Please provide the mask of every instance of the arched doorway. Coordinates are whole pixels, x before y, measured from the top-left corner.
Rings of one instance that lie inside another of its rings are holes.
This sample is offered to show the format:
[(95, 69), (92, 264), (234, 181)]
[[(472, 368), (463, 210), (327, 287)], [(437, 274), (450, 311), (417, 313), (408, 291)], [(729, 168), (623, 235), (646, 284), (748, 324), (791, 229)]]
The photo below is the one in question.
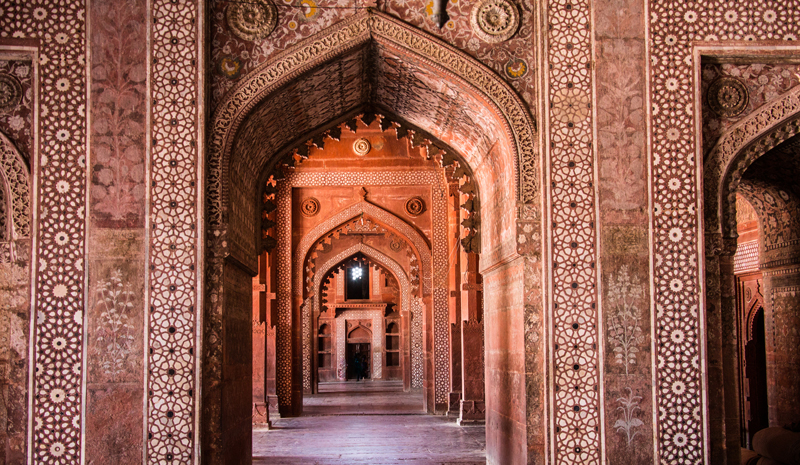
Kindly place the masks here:
[[(465, 238), (473, 253), (479, 253), (484, 280), (489, 272), (492, 285), (486, 296), (487, 352), (496, 356), (487, 358), (487, 387), (500, 399), (516, 398), (525, 388), (517, 377), (525, 372), (524, 357), (513, 357), (515, 365), (510, 369), (508, 355), (524, 353), (521, 337), (513, 339), (520, 345), (509, 348), (504, 337), (510, 332), (523, 333), (523, 285), (514, 275), (524, 267), (517, 250), (517, 220), (534, 221), (540, 208), (538, 159), (534, 150), (534, 127), (526, 108), (508, 85), (480, 63), (413, 28), (372, 10), (352, 17), (297, 45), (241, 81), (220, 104), (210, 127), (207, 194), (208, 208), (207, 299), (211, 304), (205, 315), (203, 341), (216, 338), (221, 344), (203, 344), (203, 404), (206, 418), (202, 422), (204, 456), (209, 460), (237, 460), (223, 451), (248, 449), (249, 416), (250, 406), (228, 399), (249, 390), (248, 365), (239, 350), (228, 350), (235, 335), (242, 335), (250, 321), (247, 284), (256, 269), (255, 260), (263, 239), (259, 237), (260, 187), (265, 179), (252, 173), (273, 174), (276, 167), (291, 166), (307, 155), (309, 137), (316, 143), (337, 130), (340, 121), (375, 112), (396, 116), (395, 133), (421, 138), (444, 167), (453, 165), (472, 174), (471, 191), (481, 196), (471, 204), (482, 228)], [(450, 330), (447, 323), (446, 261), (437, 263), (437, 256), (446, 257), (447, 242), (432, 240), (430, 340), (426, 395), (432, 410), (447, 404), (448, 384), (447, 350)], [(289, 334), (282, 335), (278, 326), (278, 360), (294, 360), (276, 369), (287, 376), (276, 385), (289, 407), (297, 404), (303, 388), (295, 382), (301, 364), (293, 362), (303, 349)], [(523, 450), (527, 440), (524, 433), (525, 408), (510, 417), (501, 405), (486, 405), (487, 416), (496, 415), (497, 427), (515, 431), (510, 435), (493, 437), (488, 448), (500, 450), (510, 443)], [(291, 233), (290, 218), (277, 217), (277, 273), (285, 276), (290, 272), (292, 249), (281, 247), (281, 234)], [(277, 307), (278, 318), (290, 319), (301, 302), (286, 302)], [(277, 295), (298, 295), (290, 280), (278, 279)], [(539, 236), (532, 234), (524, 250), (540, 252)], [(490, 315), (501, 311), (505, 317), (494, 321)], [(323, 85), (332, 76), (340, 81)], [(284, 194), (276, 193), (278, 204)], [(473, 275), (479, 271), (474, 260)]]
[[(800, 94), (796, 87), (762, 107), (730, 128), (709, 154), (704, 165), (706, 273), (706, 315), (708, 327), (709, 390), (717, 394), (709, 396), (711, 459), (734, 463), (739, 460), (740, 448), (749, 444), (755, 431), (769, 425), (776, 426), (796, 421), (800, 413), (784, 399), (797, 397), (797, 368), (800, 358), (796, 348), (800, 342), (795, 336), (800, 324), (792, 315), (798, 303), (793, 282), (799, 277), (800, 198), (795, 187), (800, 168), (796, 165), (800, 116), (794, 104)], [(751, 226), (745, 228), (742, 211), (752, 209)]]

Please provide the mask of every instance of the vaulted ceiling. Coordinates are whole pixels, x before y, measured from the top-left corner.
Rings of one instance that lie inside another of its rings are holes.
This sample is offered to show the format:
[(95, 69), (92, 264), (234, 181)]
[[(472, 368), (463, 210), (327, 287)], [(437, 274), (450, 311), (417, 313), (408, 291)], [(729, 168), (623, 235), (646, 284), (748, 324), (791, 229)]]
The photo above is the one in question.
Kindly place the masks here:
[(474, 168), (498, 142), (503, 150), (508, 150), (504, 129), (488, 103), (469, 89), (467, 85), (415, 57), (404, 55), (389, 45), (372, 40), (300, 76), (255, 106), (239, 128), (231, 155), (231, 174), (234, 180), (248, 184), (265, 168), (272, 157), (285, 155), (291, 145), (320, 131), (332, 122), (361, 108), (384, 109), (405, 121), (424, 130), (453, 148)]

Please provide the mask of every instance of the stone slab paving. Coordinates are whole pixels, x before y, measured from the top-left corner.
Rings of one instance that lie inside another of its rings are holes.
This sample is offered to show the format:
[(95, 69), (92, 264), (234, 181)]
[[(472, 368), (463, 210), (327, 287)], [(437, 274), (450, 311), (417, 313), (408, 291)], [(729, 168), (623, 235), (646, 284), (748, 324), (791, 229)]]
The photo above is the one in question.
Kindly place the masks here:
[(320, 393), (304, 398), (304, 416), (296, 418), (273, 418), (273, 429), (253, 428), (253, 464), (310, 465), (456, 465), (485, 464), (485, 429), (482, 425), (461, 427), (442, 416), (427, 415), (422, 411), (422, 391), (402, 392), (402, 387), (380, 382), (364, 382), (357, 385), (350, 383), (337, 383), (320, 386)]

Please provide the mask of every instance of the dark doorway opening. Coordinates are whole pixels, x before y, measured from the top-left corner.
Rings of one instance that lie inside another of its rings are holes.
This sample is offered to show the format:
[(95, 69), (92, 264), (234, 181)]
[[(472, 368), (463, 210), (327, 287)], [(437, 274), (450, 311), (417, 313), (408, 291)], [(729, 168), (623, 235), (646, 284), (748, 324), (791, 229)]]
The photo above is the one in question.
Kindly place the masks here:
[[(369, 379), (371, 375), (371, 359), (370, 355), (371, 351), (371, 343), (348, 343), (346, 349), (347, 371), (347, 380), (356, 380), (360, 378)], [(358, 370), (361, 369), (361, 375), (359, 378)]]
[(747, 429), (748, 435), (748, 445), (752, 447), (754, 434), (769, 426), (768, 411), (766, 358), (765, 329), (763, 308), (759, 308), (753, 320), (751, 331), (752, 338), (745, 346), (745, 376), (747, 380), (746, 385), (748, 390), (745, 394), (749, 412)]

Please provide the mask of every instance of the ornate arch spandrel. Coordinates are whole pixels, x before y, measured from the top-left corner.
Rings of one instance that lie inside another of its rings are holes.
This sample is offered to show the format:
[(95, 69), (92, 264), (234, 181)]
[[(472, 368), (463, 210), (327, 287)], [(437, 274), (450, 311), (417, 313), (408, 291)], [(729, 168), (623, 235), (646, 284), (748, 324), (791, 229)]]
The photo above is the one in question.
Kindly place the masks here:
[[(779, 97), (764, 105), (734, 125), (722, 135), (705, 160), (703, 174), (705, 234), (717, 234), (727, 238), (736, 231), (735, 204), (736, 189), (745, 171), (754, 161), (773, 148), (800, 132), (800, 86), (796, 86)], [(714, 241), (708, 241), (706, 249)]]
[(30, 237), (31, 231), (31, 198), (30, 175), (29, 170), (21, 155), (12, 142), (0, 131), (0, 181), (5, 183), (4, 189), (8, 197), (6, 201), (7, 211), (10, 217), (7, 240), (13, 240)]
[(226, 95), (215, 111), (209, 139), (209, 153), (207, 193), (208, 221), (213, 225), (222, 224), (227, 196), (227, 185), (224, 181), (228, 168), (233, 139), (240, 125), (255, 106), (282, 86), (308, 71), (333, 58), (373, 40), (401, 49), (433, 68), (476, 91), (502, 118), (502, 126), (514, 152), (514, 167), (500, 167), (500, 169), (513, 169), (514, 198), (523, 202), (537, 202), (539, 195), (539, 162), (535, 147), (535, 125), (524, 103), (509, 85), (493, 71), (475, 59), (434, 37), (385, 14), (370, 9), (338, 23), (290, 48), (246, 77)]

